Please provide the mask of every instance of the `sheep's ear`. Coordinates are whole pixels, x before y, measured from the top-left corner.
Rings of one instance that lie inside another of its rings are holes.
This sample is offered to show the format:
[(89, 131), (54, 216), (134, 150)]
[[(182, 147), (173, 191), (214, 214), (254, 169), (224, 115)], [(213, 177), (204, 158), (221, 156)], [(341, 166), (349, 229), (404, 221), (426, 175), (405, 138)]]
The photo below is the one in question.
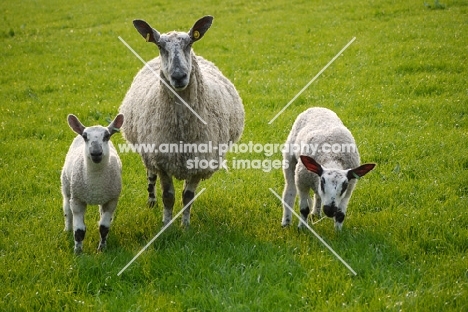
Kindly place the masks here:
[(302, 155), (300, 157), (302, 162), (307, 169), (312, 172), (317, 174), (317, 175), (321, 176), (323, 172), (323, 167), (312, 158), (308, 156)]
[(119, 132), (122, 125), (124, 121), (124, 115), (122, 114), (118, 114), (110, 124), (109, 123), (108, 129), (111, 135), (112, 135), (117, 132)]
[(377, 164), (369, 163), (368, 164), (364, 164), (356, 168), (352, 169), (348, 171), (347, 176), (348, 180), (354, 179), (354, 178), (358, 179), (363, 176), (365, 175), (373, 169), (376, 165)]
[(74, 114), (69, 114), (67, 119), (68, 121), (69, 126), (71, 127), (73, 131), (80, 135), (82, 135), (85, 128), (85, 127)]
[(145, 38), (147, 42), (151, 42), (157, 44), (160, 38), (160, 33), (156, 30), (152, 28), (149, 24), (142, 20), (134, 20), (133, 22), (134, 26), (141, 35)]
[(209, 29), (212, 24), (213, 18), (212, 16), (205, 16), (197, 21), (189, 31), (188, 33), (193, 43), (194, 42), (200, 40), (204, 35), (207, 30)]

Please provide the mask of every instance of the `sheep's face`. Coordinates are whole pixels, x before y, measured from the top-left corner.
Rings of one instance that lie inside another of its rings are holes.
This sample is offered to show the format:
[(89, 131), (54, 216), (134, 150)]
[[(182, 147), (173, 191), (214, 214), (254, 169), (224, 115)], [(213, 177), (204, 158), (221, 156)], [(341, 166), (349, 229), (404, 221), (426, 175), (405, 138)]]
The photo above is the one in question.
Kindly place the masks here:
[(160, 34), (157, 30), (152, 28), (149, 24), (142, 20), (134, 20), (133, 23), (138, 32), (149, 42), (156, 44), (160, 52), (162, 77), (177, 91), (182, 91), (189, 85), (192, 66), (192, 44), (201, 39), (212, 24), (213, 17), (209, 16), (205, 16), (197, 21), (189, 31), (188, 33), (182, 32), (170, 32), (166, 34)]
[(171, 32), (171, 33), (161, 35), (159, 40), (157, 43), (160, 53), (161, 61), (161, 69), (163, 77), (176, 91), (182, 91), (188, 86), (192, 67), (191, 56), (192, 42), (188, 34), (186, 33)]
[(323, 211), (327, 217), (335, 217), (338, 211), (338, 207), (341, 207), (341, 203), (346, 194), (348, 188), (349, 182), (347, 175), (347, 170), (327, 169), (323, 168), (323, 172), (320, 178), (319, 193), (322, 203)]
[(110, 150), (109, 143), (111, 137), (114, 133), (118, 132), (123, 123), (124, 119), (122, 114), (117, 115), (114, 120), (110, 123), (108, 127), (97, 126), (89, 127), (85, 127), (76, 116), (70, 114), (68, 117), (68, 123), (72, 130), (82, 137), (84, 140), (85, 149), (84, 151), (86, 158), (90, 160), (94, 163), (100, 163), (109, 157)]
[(365, 175), (375, 167), (375, 164), (364, 164), (356, 168), (343, 170), (339, 169), (328, 169), (323, 167), (312, 158), (310, 157), (301, 155), (300, 157), (302, 162), (307, 169), (308, 170), (319, 176), (320, 182), (318, 187), (318, 191), (324, 212), (326, 216), (335, 218), (336, 222), (342, 223), (344, 219), (346, 210), (347, 202), (349, 200), (351, 191), (349, 186), (353, 179), (357, 179)]
[(107, 159), (109, 154), (109, 147), (110, 133), (107, 128), (100, 126), (95, 126), (93, 127), (85, 128), (81, 136), (83, 137), (85, 144), (85, 153), (86, 157), (95, 163), (100, 163), (103, 159)]

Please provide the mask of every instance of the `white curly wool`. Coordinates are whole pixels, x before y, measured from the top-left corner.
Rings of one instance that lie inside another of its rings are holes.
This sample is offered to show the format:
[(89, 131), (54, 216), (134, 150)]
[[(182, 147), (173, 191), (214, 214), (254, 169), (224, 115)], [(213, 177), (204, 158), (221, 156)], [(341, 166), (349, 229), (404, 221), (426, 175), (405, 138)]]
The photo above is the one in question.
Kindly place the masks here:
[[(361, 177), (374, 168), (375, 164), (364, 164), (360, 166), (360, 156), (353, 136), (334, 112), (325, 108), (315, 107), (307, 110), (298, 116), (286, 141), (286, 148), (283, 154), (283, 160), (289, 165), (284, 167), (285, 187), (283, 193), (283, 212), (282, 225), (286, 226), (291, 223), (292, 213), (288, 207), (294, 207), (295, 196), (298, 192), (300, 211), (303, 219), (307, 220), (310, 210), (311, 199), (309, 193), (311, 188), (314, 192), (314, 204), (312, 210), (312, 214), (319, 217), (322, 208), (326, 216), (335, 218), (335, 229), (341, 229), (345, 216), (348, 203), (355, 187), (357, 178)], [(303, 226), (302, 222), (299, 222), (299, 227)]]
[[(159, 82), (159, 78), (153, 73), (160, 71), (160, 58), (155, 59), (148, 63), (152, 70), (145, 67), (138, 73), (120, 108), (120, 112), (126, 116), (126, 122), (123, 128), (123, 134), (126, 140), (133, 144), (154, 144), (156, 151), (162, 145), (186, 143), (207, 144), (211, 142), (212, 147), (231, 142), (236, 142), (240, 137), (243, 130), (244, 120), (244, 113), (242, 103), (234, 87), (219, 71), (214, 64), (200, 57), (193, 55), (191, 82), (188, 88), (178, 93), (197, 113), (207, 123), (206, 125), (182, 103), (164, 86)], [(192, 160), (196, 157), (209, 160), (213, 159), (218, 160), (220, 156), (218, 150), (212, 149), (211, 153), (142, 153), (143, 160), (148, 169), (156, 171), (162, 170), (180, 180), (185, 180), (192, 176), (198, 176), (205, 179), (211, 176), (218, 168), (188, 168), (187, 161)]]
[(73, 141), (66, 156), (61, 175), (61, 187), (63, 198), (63, 208), (65, 219), (65, 230), (69, 231), (73, 228), (75, 243), (75, 253), (82, 252), (82, 244), (86, 231), (84, 217), (87, 205), (99, 205), (101, 218), (99, 224), (101, 239), (98, 249), (102, 250), (105, 246), (110, 225), (122, 188), (121, 177), (122, 167), (121, 162), (116, 150), (109, 138), (119, 130), (123, 122), (123, 115), (119, 114), (108, 127), (97, 126), (84, 127), (75, 115), (68, 115), (68, 122), (70, 126), (78, 135)]

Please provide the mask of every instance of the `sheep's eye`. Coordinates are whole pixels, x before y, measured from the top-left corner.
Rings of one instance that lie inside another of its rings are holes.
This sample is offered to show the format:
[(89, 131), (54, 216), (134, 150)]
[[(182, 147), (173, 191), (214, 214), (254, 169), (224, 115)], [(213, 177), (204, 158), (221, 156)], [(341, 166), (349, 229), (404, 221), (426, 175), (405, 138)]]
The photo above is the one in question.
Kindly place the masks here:
[(321, 189), (324, 190), (325, 188), (325, 179), (323, 178), (321, 178)]
[(341, 197), (347, 189), (348, 183), (346, 180), (345, 183), (344, 181), (342, 185), (341, 194), (340, 193)]
[(110, 139), (110, 133), (108, 132), (107, 131), (104, 135), (103, 141), (104, 140), (105, 141), (109, 141)]
[(88, 141), (87, 133), (83, 133), (82, 136), (85, 141)]

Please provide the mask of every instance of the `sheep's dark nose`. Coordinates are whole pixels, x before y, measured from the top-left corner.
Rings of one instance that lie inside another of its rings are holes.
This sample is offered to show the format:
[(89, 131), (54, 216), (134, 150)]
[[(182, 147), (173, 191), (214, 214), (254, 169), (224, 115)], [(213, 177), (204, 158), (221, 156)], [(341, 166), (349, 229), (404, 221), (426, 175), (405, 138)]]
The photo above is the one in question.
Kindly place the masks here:
[(187, 77), (188, 77), (186, 73), (181, 73), (177, 72), (171, 75), (171, 80), (172, 78), (174, 88), (178, 89), (182, 89), (186, 87), (188, 82)]
[(337, 209), (335, 205), (333, 204), (331, 205), (325, 205), (323, 206), (323, 210), (324, 212), (327, 217), (332, 218), (334, 217), (337, 211)]
[(103, 153), (101, 145), (95, 142), (92, 142), (91, 145), (90, 150), (90, 154), (91, 158), (94, 163), (98, 163), (101, 162)]
[(102, 159), (102, 152), (98, 153), (91, 153), (91, 158), (94, 163), (100, 163)]

